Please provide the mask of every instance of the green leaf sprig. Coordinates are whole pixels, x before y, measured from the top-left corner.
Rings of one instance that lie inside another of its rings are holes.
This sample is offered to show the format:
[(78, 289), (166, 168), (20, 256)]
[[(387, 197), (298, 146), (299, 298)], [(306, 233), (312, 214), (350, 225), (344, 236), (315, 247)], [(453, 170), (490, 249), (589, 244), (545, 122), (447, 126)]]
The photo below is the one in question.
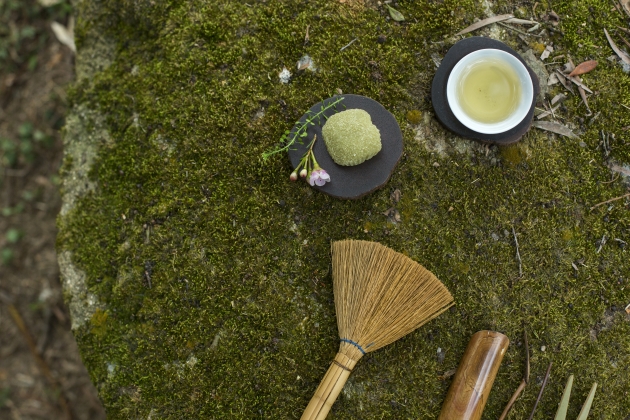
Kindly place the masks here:
[(327, 104), (322, 104), (319, 112), (307, 111), (307, 117), (304, 123), (297, 122), (296, 125), (297, 128), (291, 137), (289, 137), (291, 131), (287, 129), (280, 139), (279, 147), (267, 151), (262, 154), (263, 161), (265, 161), (275, 154), (289, 150), (289, 148), (297, 142), (301, 144), (303, 143), (303, 139), (307, 137), (307, 130), (308, 126), (314, 126), (316, 120), (319, 125), (321, 125), (321, 117), (328, 118), (325, 114), (326, 111), (332, 108), (337, 109), (337, 106), (345, 97), (339, 97)]

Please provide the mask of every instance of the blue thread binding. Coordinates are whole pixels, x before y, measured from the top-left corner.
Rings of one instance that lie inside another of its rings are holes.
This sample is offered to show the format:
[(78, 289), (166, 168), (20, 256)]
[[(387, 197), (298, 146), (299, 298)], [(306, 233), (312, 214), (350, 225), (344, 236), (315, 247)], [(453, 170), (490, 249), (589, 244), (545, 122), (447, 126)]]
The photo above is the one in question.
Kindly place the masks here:
[(348, 343), (353, 345), (359, 349), (364, 356), (366, 353), (362, 347), (357, 343), (351, 340), (345, 338), (341, 338), (340, 341)]

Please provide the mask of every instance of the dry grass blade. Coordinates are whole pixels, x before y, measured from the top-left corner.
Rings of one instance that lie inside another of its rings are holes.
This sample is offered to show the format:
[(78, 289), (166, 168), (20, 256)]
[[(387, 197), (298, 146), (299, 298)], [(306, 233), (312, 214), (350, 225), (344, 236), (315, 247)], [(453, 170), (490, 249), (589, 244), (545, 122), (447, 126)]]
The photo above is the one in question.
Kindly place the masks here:
[(494, 23), (514, 18), (513, 14), (503, 14), (505, 15), (500, 15), (485, 19), (477, 22), (471, 25), (459, 32), (455, 34), (455, 36), (462, 35), (471, 32), (488, 25)]
[(558, 409), (554, 418), (554, 420), (566, 420), (566, 417), (568, 409), (573, 381), (575, 375), (570, 375), (566, 385), (565, 386)]
[(611, 38), (606, 29), (604, 27), (604, 31), (607, 39), (608, 40), (611, 47), (614, 51), (620, 58), (621, 60), (627, 64), (630, 64), (630, 57), (627, 56), (624, 52), (620, 50)]
[(593, 70), (597, 66), (598, 62), (595, 60), (590, 60), (581, 63), (577, 66), (574, 69), (569, 75), (569, 77), (580, 75), (587, 73)]
[(556, 122), (540, 121), (533, 121), (532, 126), (540, 129), (552, 132), (571, 138), (577, 138), (578, 136), (573, 133), (569, 128), (561, 124)]
[(429, 271), (409, 258), (375, 242), (347, 240), (332, 243), (333, 284), (340, 342), (339, 351), (302, 416), (302, 420), (320, 420), (325, 419), (356, 363), (364, 354), (374, 351), (395, 341), (436, 317), (453, 305), (453, 298), (444, 285)]
[(630, 17), (630, 0), (619, 0), (619, 2), (621, 5), (626, 14)]

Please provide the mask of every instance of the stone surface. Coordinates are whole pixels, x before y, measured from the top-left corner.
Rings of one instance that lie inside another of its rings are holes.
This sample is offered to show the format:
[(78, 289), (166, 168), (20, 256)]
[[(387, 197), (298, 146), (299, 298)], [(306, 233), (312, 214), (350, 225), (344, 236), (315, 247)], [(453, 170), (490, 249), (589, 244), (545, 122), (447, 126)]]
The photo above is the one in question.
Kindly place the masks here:
[[(526, 419), (536, 399), (539, 383), (550, 360), (554, 361), (553, 373), (537, 411), (542, 419), (553, 416), (566, 378), (575, 373), (574, 392), (580, 402), (596, 380), (606, 398), (595, 396), (591, 418), (623, 418), (629, 414), (630, 321), (623, 308), (628, 304), (630, 212), (627, 198), (599, 204), (627, 193), (626, 179), (611, 168), (626, 168), (630, 162), (627, 103), (630, 81), (620, 68), (604, 59), (611, 54), (599, 28), (625, 24), (606, 2), (553, 2), (554, 11), (561, 17), (553, 47), (576, 60), (597, 59), (601, 65), (581, 79), (595, 92), (588, 101), (597, 118), (585, 117), (579, 96), (569, 96), (555, 116), (580, 136), (579, 142), (534, 129), (513, 146), (489, 146), (464, 139), (444, 130), (434, 117), (428, 93), (436, 65), (456, 40), (449, 37), (485, 14), (482, 5), (470, 1), (398, 2), (406, 22), (394, 23), (385, 9), (369, 2), (237, 2), (117, 0), (77, 3), (77, 64), (86, 73), (68, 95), (73, 110), (66, 122), (66, 157), (63, 169), (64, 212), (59, 218), (59, 258), (65, 291), (82, 356), (111, 418), (299, 418), (338, 348), (329, 252), (330, 241), (348, 238), (374, 240), (406, 254), (435, 273), (454, 295), (457, 306), (412, 334), (361, 359), (332, 410), (331, 419), (436, 418), (451, 381), (447, 373), (455, 368), (472, 334), (485, 328), (504, 332), (511, 340), (483, 415), (496, 419), (521, 379), (525, 358), (521, 332), (527, 328), (531, 349), (531, 381), (510, 415)], [(338, 90), (374, 98), (395, 116), (402, 130), (404, 154), (386, 186), (358, 200), (339, 200), (288, 178), (292, 166), (284, 154), (263, 162), (261, 158), (311, 105)], [(503, 26), (493, 25), (474, 34), (498, 37), (519, 52), (553, 41), (547, 34), (526, 44)], [(317, 63), (318, 72), (296, 71), (288, 84), (281, 84), (277, 76), (284, 66), (291, 67), (306, 53)], [(515, 3), (484, 3), (488, 12), (507, 13)], [(421, 110), (422, 120), (412, 126), (404, 119), (409, 110)], [(535, 10), (540, 21), (548, 11), (546, 3)], [(572, 402), (569, 416), (576, 417), (579, 403)], [(601, 131), (616, 134), (602, 144)], [(550, 96), (564, 91), (553, 85)]]

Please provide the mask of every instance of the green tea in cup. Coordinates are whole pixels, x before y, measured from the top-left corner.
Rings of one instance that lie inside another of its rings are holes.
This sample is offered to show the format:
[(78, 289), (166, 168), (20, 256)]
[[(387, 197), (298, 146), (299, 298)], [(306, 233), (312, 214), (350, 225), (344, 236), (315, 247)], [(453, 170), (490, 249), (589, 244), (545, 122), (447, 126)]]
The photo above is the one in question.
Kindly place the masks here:
[(463, 125), (476, 132), (490, 134), (504, 133), (517, 125), (528, 115), (532, 105), (534, 91), (532, 80), (526, 67), (516, 56), (502, 50), (494, 49), (481, 49), (468, 54), (455, 64), (448, 78), (446, 92), (449, 106), (454, 115)]
[(504, 120), (512, 114), (518, 106), (522, 93), (520, 80), (512, 66), (502, 59), (495, 57), (488, 57), (472, 63), (465, 68), (460, 77), (457, 87), (457, 94), (461, 108), (473, 119), (483, 123), (494, 123)]

